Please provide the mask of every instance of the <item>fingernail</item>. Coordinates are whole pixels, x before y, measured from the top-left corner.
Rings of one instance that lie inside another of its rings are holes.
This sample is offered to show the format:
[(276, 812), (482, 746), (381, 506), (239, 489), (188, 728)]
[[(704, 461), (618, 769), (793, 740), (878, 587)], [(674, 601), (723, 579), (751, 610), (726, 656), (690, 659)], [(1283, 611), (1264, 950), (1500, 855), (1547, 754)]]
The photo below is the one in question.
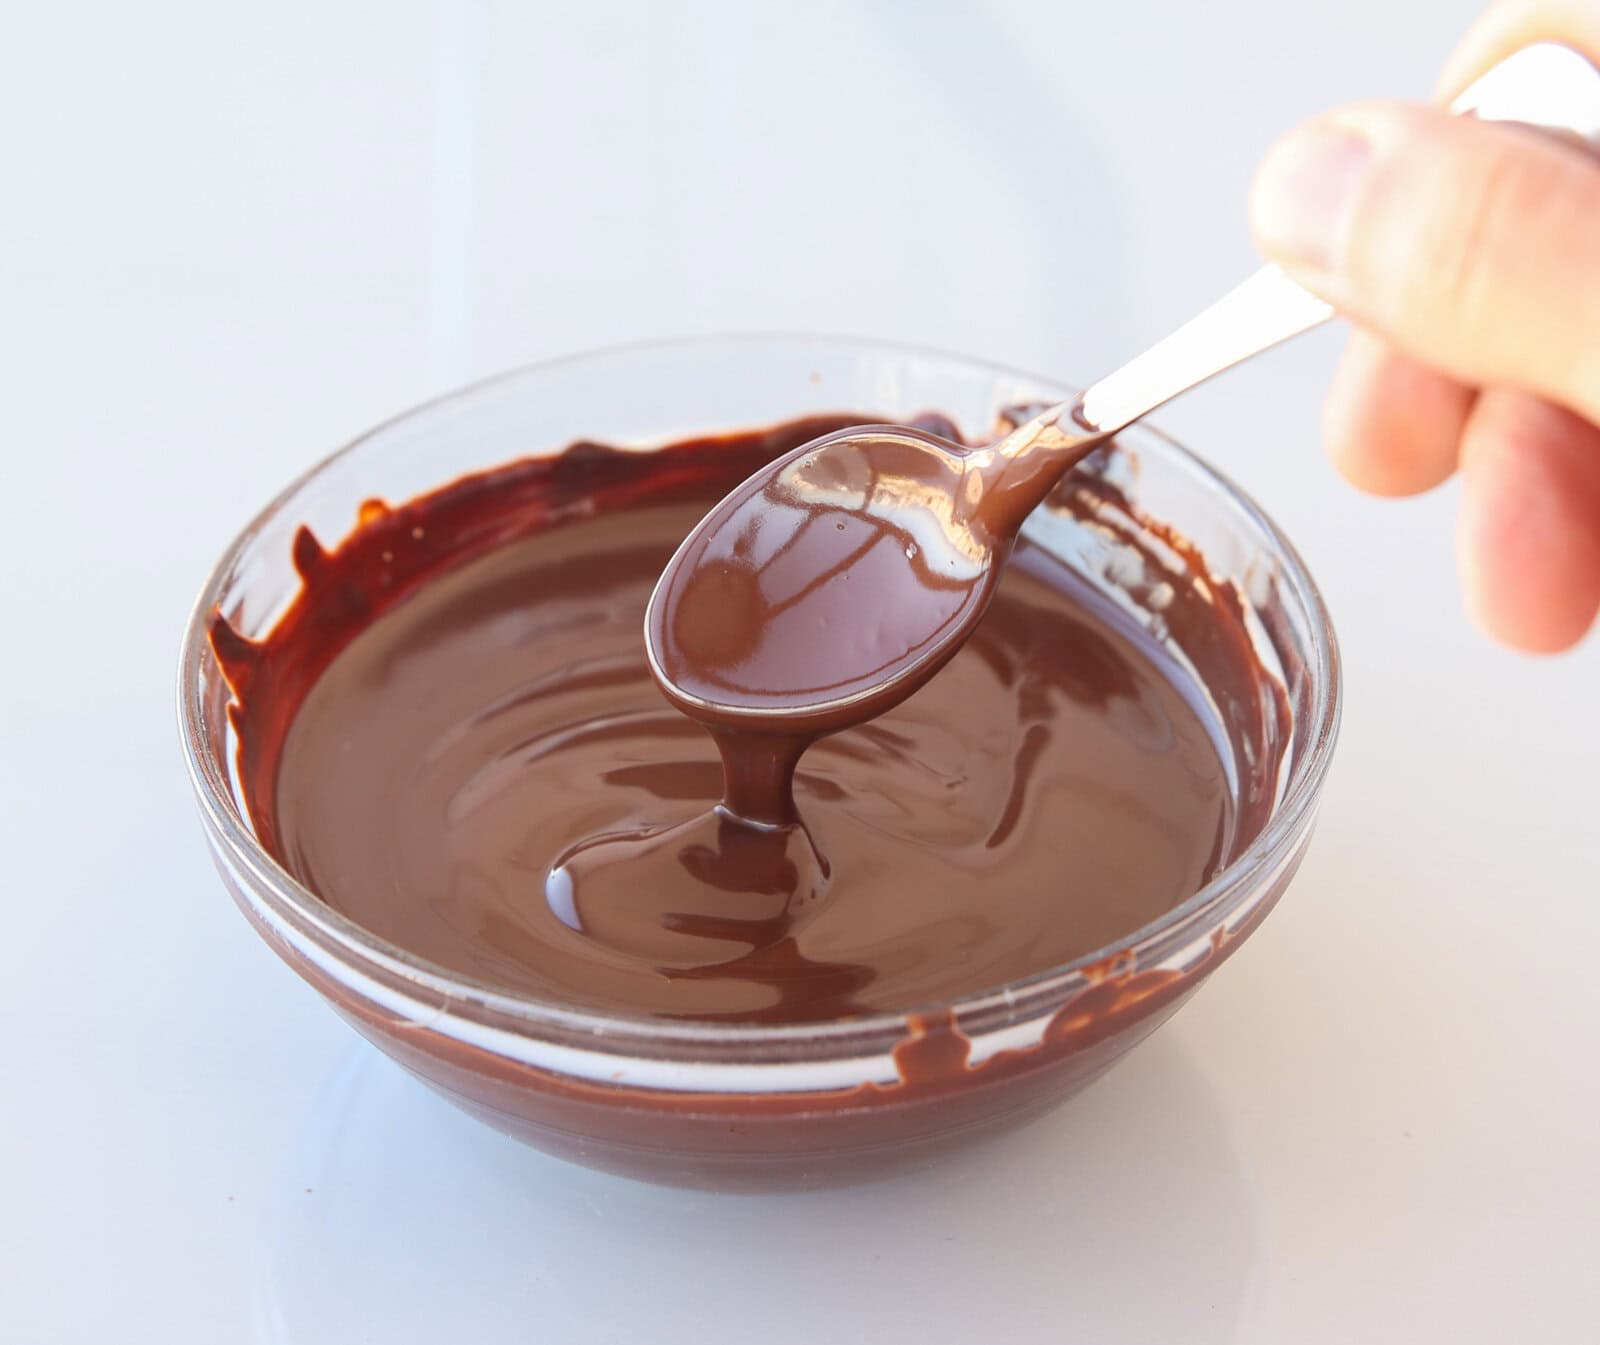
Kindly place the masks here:
[(1330, 273), (1339, 269), (1354, 207), (1373, 152), (1369, 140), (1354, 132), (1324, 124), (1315, 124), (1297, 129), (1278, 141), (1268, 152), (1258, 172), (1252, 196), (1252, 223), (1260, 245), (1274, 258)]

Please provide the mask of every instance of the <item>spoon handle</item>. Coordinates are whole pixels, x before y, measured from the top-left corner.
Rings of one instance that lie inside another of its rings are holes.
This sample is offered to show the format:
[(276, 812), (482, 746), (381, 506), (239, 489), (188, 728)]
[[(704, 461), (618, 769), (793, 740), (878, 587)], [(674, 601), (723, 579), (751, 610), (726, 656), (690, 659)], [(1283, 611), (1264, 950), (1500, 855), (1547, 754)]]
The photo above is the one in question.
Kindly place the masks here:
[[(1099, 434), (1115, 433), (1181, 393), (1248, 358), (1327, 320), (1334, 309), (1305, 290), (1277, 267), (1269, 264), (1153, 347), (1090, 387), (1071, 410), (1072, 417)], [(1600, 70), (1570, 46), (1545, 42), (1522, 49), (1491, 68), (1450, 103), (1450, 111), (1486, 120), (1518, 122), (1578, 140), (1600, 155)]]

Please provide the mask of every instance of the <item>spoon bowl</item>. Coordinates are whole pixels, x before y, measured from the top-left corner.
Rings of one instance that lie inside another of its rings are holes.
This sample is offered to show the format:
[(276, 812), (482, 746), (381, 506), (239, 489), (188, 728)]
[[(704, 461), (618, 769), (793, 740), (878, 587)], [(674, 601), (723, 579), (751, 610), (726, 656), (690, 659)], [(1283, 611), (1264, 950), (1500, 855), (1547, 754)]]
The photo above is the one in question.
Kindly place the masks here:
[(918, 429), (879, 426), (830, 434), (787, 455), (728, 495), (682, 543), (652, 596), (644, 623), (652, 671), (676, 707), (714, 729), (754, 730), (781, 720), (784, 733), (819, 734), (869, 716), (911, 694), (948, 660), (988, 598), (1009, 545), (978, 510), (981, 454)]

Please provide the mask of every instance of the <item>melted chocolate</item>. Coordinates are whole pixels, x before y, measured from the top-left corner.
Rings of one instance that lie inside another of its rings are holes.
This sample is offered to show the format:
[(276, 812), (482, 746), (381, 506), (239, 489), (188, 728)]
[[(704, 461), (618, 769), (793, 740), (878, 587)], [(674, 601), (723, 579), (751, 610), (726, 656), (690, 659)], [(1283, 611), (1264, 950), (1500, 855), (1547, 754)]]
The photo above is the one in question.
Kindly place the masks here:
[[(235, 692), (241, 778), (256, 830), (270, 851), (321, 898), (389, 942), (476, 981), (570, 1004), (646, 1016), (754, 1022), (806, 1021), (933, 1004), (1056, 966), (1114, 942), (1183, 901), (1255, 833), (1272, 793), (1269, 749), (1280, 722), (1234, 608), (1191, 575), (1163, 612), (1170, 628), (1192, 631), (1212, 700), (1123, 613), (1042, 548), (1022, 541), (976, 634), (933, 681), (881, 718), (822, 740), (799, 762), (792, 809), (761, 830), (710, 809), (724, 793), (723, 769), (707, 736), (664, 703), (652, 683), (639, 631), (650, 590), (673, 549), (708, 508), (761, 464), (853, 418), (835, 417), (679, 445), (644, 455), (588, 445), (465, 479), (395, 510), (372, 502), (355, 532), (331, 553), (302, 531), (294, 553), (306, 586), (266, 641), (254, 644), (217, 619), (212, 640)], [(1087, 482), (1049, 506), (1115, 529), (1115, 492)], [(745, 812), (735, 771), (724, 800)], [(774, 755), (793, 750), (780, 733), (767, 743)]]
[[(813, 440), (758, 471), (710, 510), (668, 561), (645, 612), (645, 639), (652, 672), (670, 702), (711, 731), (723, 759), (724, 798), (709, 823), (716, 843), (691, 841), (692, 830), (585, 843), (555, 865), (546, 886), (551, 905), (573, 929), (599, 935), (624, 890), (688, 868), (698, 884), (739, 895), (748, 911), (767, 910), (759, 926), (764, 945), (778, 945), (815, 903), (826, 875), (793, 798), (795, 772), (802, 756), (824, 735), (880, 718), (926, 684), (966, 642), (987, 611), (1022, 523), (1063, 473), (1092, 451), (1099, 439), (1064, 432), (1054, 409), (994, 444), (971, 447), (920, 428), (887, 426), (841, 431)], [(661, 938), (701, 928), (702, 903), (673, 899), (659, 906), (652, 949), (665, 958), (689, 952), (682, 939)], [(637, 946), (640, 922), (626, 932)]]

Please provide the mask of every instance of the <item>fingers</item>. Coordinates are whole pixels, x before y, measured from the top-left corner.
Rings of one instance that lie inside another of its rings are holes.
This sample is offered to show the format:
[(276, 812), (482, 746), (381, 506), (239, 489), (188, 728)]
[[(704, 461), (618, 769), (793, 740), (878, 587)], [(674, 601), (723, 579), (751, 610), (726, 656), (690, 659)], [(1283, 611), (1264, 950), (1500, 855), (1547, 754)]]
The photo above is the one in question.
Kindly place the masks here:
[(1513, 127), (1458, 119), (1434, 108), (1365, 103), (1293, 131), (1270, 152), (1257, 177), (1252, 202), (1255, 231), (1264, 250), (1303, 283), (1407, 353), (1470, 385), (1507, 384), (1538, 393), (1600, 420), (1600, 165), (1587, 157)]
[(1336, 467), (1358, 489), (1380, 496), (1408, 496), (1429, 490), (1445, 481), (1456, 469), (1459, 442), (1475, 399), (1475, 391), (1392, 349), (1374, 335), (1357, 330), (1352, 337), (1327, 400), (1323, 423), (1324, 439)]
[[(1293, 132), (1275, 147), (1259, 173), (1251, 205), (1257, 238), (1270, 257), (1364, 326), (1347, 353), (1326, 411), (1325, 430), (1333, 460), (1358, 487), (1381, 495), (1412, 494), (1436, 485), (1459, 463), (1463, 476), (1459, 560), (1469, 611), (1488, 634), (1518, 649), (1551, 653), (1578, 642), (1600, 613), (1600, 335), (1600, 163), (1515, 128), (1455, 119), (1437, 110), (1374, 103), (1350, 108)], [(1452, 96), (1496, 61), (1532, 41), (1564, 40), (1600, 63), (1600, 3), (1595, 0), (1508, 0), (1495, 7), (1465, 38), (1441, 80), (1441, 96)]]
[(1501, 389), (1482, 392), (1469, 416), (1461, 441), (1462, 498), (1459, 534), (1459, 562), (1469, 613), (1484, 631), (1504, 644), (1530, 652), (1558, 652), (1576, 643), (1590, 627), (1600, 607), (1600, 429), (1566, 411), (1519, 392)]
[(1437, 89), (1441, 102), (1450, 100), (1493, 65), (1523, 47), (1542, 41), (1558, 41), (1574, 47), (1600, 65), (1600, 5), (1593, 0), (1505, 0), (1495, 5), (1470, 28), (1447, 62)]

